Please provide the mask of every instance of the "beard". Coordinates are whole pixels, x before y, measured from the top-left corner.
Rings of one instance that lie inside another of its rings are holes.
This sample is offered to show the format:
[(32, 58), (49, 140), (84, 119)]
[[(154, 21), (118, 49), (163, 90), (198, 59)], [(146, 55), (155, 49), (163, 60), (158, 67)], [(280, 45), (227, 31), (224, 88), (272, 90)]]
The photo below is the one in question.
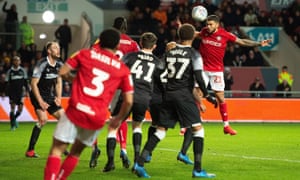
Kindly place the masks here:
[(214, 28), (210, 30), (209, 28), (209, 33), (212, 34), (215, 32), (216, 32), (217, 28)]
[(53, 59), (60, 59), (60, 54), (59, 53), (57, 54), (52, 54), (51, 57)]

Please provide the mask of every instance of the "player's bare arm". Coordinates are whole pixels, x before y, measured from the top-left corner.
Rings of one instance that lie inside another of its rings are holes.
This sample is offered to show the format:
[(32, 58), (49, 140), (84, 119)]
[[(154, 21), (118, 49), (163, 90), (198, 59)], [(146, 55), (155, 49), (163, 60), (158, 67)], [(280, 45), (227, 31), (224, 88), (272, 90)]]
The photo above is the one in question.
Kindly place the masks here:
[(172, 42), (168, 42), (166, 46), (166, 51), (168, 51), (176, 47), (176, 42), (174, 41), (170, 41)]
[(70, 66), (66, 64), (65, 64), (60, 68), (59, 73), (60, 77), (61, 76), (63, 80), (65, 80), (69, 82), (72, 82), (75, 76), (71, 73), (71, 69), (72, 70)]
[(196, 38), (201, 39), (200, 32), (201, 31), (195, 31), (194, 36)]
[(113, 116), (110, 120), (109, 125), (109, 129), (117, 129), (123, 120), (128, 114), (133, 104), (133, 93), (123, 93), (123, 100), (120, 111), (119, 112), (116, 116)]
[(236, 43), (242, 46), (247, 46), (252, 47), (259, 46), (263, 47), (265, 46), (269, 46), (272, 41), (271, 39), (263, 40), (259, 42), (258, 41), (254, 41), (249, 39), (243, 39), (237, 38)]
[(204, 103), (202, 101), (203, 94), (201, 90), (199, 89), (201, 88), (195, 87), (193, 90), (193, 94), (198, 107), (201, 112), (205, 112), (206, 111), (206, 107)]
[(31, 81), (31, 85), (32, 91), (35, 97), (39, 103), (40, 107), (44, 110), (48, 110), (47, 109), (49, 106), (50, 105), (46, 103), (41, 96), (40, 93), (38, 86), (39, 78), (32, 77)]
[(60, 106), (61, 104), (62, 89), (62, 79), (63, 78), (59, 77), (57, 79), (56, 88), (55, 86), (56, 91), (56, 95), (55, 100), (54, 100), (57, 106)]

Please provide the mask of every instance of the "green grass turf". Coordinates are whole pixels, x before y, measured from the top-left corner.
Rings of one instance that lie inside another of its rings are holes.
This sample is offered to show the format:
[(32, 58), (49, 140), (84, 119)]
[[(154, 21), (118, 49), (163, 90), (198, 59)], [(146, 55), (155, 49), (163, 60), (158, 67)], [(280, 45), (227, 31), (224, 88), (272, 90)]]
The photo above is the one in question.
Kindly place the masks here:
[[(293, 180), (300, 179), (300, 124), (258, 123), (232, 123), (232, 126), (238, 131), (238, 135), (234, 136), (224, 135), (222, 131), (222, 123), (205, 123), (205, 132), (206, 136), (203, 159), (203, 168), (217, 175), (215, 179), (222, 180)], [(33, 125), (33, 123), (21, 123), (19, 127), (16, 131), (10, 131), (9, 123), (0, 123), (0, 180), (20, 179), (24, 180), (31, 179), (43, 179), (43, 173), (46, 160), (52, 140), (52, 134), (56, 123), (48, 123), (43, 129), (36, 147), (36, 151), (42, 157), (35, 159), (26, 158), (24, 154), (27, 148)], [(183, 137), (179, 135), (179, 127), (174, 128), (169, 130), (166, 138), (160, 142), (155, 150), (150, 164), (145, 164), (146, 169), (153, 179), (172, 180), (191, 179), (192, 166), (176, 161), (176, 157), (181, 145)], [(115, 162), (116, 168), (113, 172), (103, 173), (102, 170), (106, 162), (105, 141), (107, 130), (106, 125), (99, 136), (99, 144), (102, 152), (98, 162), (98, 166), (94, 169), (89, 169), (89, 160), (91, 152), (91, 148), (86, 148), (82, 155), (79, 164), (69, 179), (79, 180), (86, 179), (92, 180), (94, 179), (127, 180), (138, 178), (131, 173), (131, 169), (124, 169), (119, 158), (119, 146), (117, 146)], [(131, 124), (129, 123), (128, 144), (127, 150), (131, 161), (133, 156), (131, 135), (132, 137)], [(149, 123), (143, 123), (144, 143)], [(193, 160), (192, 148), (190, 148), (188, 154)]]

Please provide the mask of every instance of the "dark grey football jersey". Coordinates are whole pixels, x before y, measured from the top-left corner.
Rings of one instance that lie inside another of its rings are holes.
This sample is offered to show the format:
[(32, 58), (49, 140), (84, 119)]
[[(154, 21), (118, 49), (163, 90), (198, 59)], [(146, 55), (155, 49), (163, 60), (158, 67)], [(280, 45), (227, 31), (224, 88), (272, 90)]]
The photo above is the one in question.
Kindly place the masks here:
[(132, 77), (134, 84), (134, 102), (139, 103), (149, 102), (153, 88), (153, 76), (156, 69), (159, 68), (160, 60), (154, 55), (150, 53), (147, 53), (141, 50), (142, 51), (130, 53), (124, 56), (122, 59), (124, 62), (129, 68), (131, 72)]
[(194, 75), (194, 71), (203, 69), (203, 63), (201, 55), (193, 48), (190, 46), (177, 45), (175, 48), (167, 52), (165, 55), (166, 62), (168, 71), (167, 80), (166, 90), (168, 91), (172, 91), (179, 90), (185, 88), (192, 90), (194, 87), (195, 80)]
[(8, 84), (8, 92), (19, 92), (14, 94), (21, 94), (23, 90), (23, 88), (24, 86), (27, 90), (27, 79), (28, 79), (26, 71), (20, 66), (16, 69), (13, 68), (13, 67), (8, 70), (6, 74), (6, 80), (5, 80)]
[(38, 86), (41, 96), (45, 98), (46, 97), (52, 97), (56, 95), (55, 88), (57, 81), (58, 73), (63, 64), (61, 61), (56, 61), (55, 65), (53, 66), (49, 64), (47, 57), (44, 58), (40, 60), (39, 60), (34, 69), (32, 77), (39, 78)]

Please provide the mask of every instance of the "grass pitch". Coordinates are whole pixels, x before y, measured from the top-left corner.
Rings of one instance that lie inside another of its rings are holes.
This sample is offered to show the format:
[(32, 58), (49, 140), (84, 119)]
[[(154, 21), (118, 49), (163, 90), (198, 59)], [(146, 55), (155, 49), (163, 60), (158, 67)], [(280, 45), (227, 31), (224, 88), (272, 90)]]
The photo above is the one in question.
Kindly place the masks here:
[[(300, 124), (268, 123), (232, 123), (232, 126), (238, 131), (238, 135), (234, 136), (224, 135), (222, 131), (222, 124), (221, 123), (205, 123), (205, 143), (203, 159), (203, 168), (212, 173), (217, 175), (215, 179), (220, 180), (293, 180), (300, 179)], [(56, 123), (48, 123), (43, 129), (36, 147), (36, 151), (42, 157), (34, 159), (26, 158), (25, 153), (34, 123), (21, 123), (19, 127), (16, 131), (10, 131), (9, 123), (0, 123), (0, 180), (31, 179), (43, 179), (43, 172), (49, 150), (52, 140), (52, 134)], [(152, 160), (150, 164), (145, 164), (145, 167), (152, 179), (173, 180), (192, 179), (192, 172), (193, 166), (184, 164), (175, 160), (182, 143), (183, 137), (179, 135), (179, 126), (168, 131), (167, 136), (163, 141), (159, 143), (153, 154)], [(108, 173), (103, 173), (102, 170), (106, 162), (106, 153), (105, 146), (107, 131), (105, 126), (100, 134), (98, 141), (102, 152), (98, 162), (98, 166), (94, 169), (89, 169), (89, 161), (91, 152), (91, 148), (86, 148), (81, 157), (79, 164), (69, 179), (79, 180), (86, 179), (92, 180), (97, 179), (126, 180), (137, 179), (136, 175), (132, 174), (131, 169), (123, 169), (119, 154), (119, 146), (117, 146), (115, 160), (116, 169)], [(132, 162), (133, 158), (131, 125), (129, 122), (128, 143), (127, 151)], [(149, 123), (144, 123), (143, 128), (143, 143), (145, 143), (147, 131)], [(189, 157), (193, 160), (192, 146), (188, 153)]]

